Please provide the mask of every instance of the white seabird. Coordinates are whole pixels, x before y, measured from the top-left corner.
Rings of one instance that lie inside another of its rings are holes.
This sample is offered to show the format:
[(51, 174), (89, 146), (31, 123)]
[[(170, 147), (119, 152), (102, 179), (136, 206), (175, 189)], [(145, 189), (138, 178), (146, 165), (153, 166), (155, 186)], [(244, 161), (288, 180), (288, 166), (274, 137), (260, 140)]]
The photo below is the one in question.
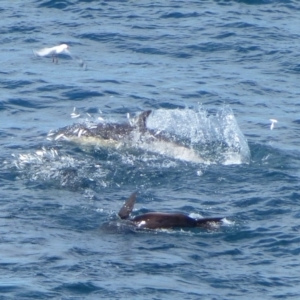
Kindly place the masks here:
[(80, 66), (85, 68), (86, 70), (86, 64), (82, 59), (77, 56), (73, 56), (69, 50), (69, 46), (66, 44), (63, 44), (53, 47), (45, 48), (38, 50), (33, 50), (34, 55), (39, 57), (52, 56), (52, 62), (54, 62), (58, 63), (58, 60), (57, 55), (63, 53), (69, 55), (70, 57), (78, 62)]

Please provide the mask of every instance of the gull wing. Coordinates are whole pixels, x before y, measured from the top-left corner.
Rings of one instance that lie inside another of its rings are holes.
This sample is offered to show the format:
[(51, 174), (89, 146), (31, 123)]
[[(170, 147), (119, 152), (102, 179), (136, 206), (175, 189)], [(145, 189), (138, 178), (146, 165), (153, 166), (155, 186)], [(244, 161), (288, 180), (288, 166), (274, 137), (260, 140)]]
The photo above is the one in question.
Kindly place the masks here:
[(72, 58), (73, 58), (73, 56), (69, 50), (68, 49), (64, 49), (63, 52), (68, 55)]
[(49, 55), (54, 54), (55, 50), (54, 48), (53, 50), (53, 46), (52, 48), (45, 48), (38, 50), (33, 50), (34, 55), (37, 56), (43, 57)]

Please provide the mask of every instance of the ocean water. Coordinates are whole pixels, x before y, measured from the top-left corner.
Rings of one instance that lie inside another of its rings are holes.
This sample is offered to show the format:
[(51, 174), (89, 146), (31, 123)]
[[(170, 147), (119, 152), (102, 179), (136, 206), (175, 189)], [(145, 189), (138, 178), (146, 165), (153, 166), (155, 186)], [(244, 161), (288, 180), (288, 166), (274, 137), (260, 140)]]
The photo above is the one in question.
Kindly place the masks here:
[[(2, 1), (0, 11), (1, 68), (0, 73), (1, 96), (0, 101), (0, 196), (0, 299), (287, 299), (299, 299), (300, 211), (300, 153), (299, 148), (300, 98), (300, 4), (297, 0), (133, 1), (66, 1), (62, 0), (26, 1)], [(167, 138), (161, 144), (132, 142), (128, 147), (109, 147), (100, 143), (91, 145), (72, 143), (60, 138), (48, 138), (60, 129), (75, 124), (119, 123), (134, 124), (136, 116), (147, 109), (152, 111), (146, 123), (148, 129)], [(215, 229), (134, 230), (118, 220), (117, 213), (133, 191), (139, 192), (133, 215), (149, 211), (180, 212), (197, 217), (224, 216), (227, 221)], [(32, 50), (63, 44), (69, 44), (71, 53), (85, 62), (86, 68), (67, 55), (59, 55), (57, 64), (49, 57), (35, 57)], [(272, 131), (270, 118), (277, 120)]]

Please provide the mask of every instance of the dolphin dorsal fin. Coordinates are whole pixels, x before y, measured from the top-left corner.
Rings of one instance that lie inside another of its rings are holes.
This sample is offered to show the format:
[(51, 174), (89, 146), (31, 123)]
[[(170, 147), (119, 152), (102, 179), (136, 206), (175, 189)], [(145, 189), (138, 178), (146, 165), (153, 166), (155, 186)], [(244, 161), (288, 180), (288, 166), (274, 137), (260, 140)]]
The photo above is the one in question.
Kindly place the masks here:
[(149, 110), (146, 110), (148, 111), (145, 111), (138, 116), (137, 123), (136, 123), (138, 128), (139, 128), (140, 131), (144, 131), (146, 128), (146, 121), (148, 117), (151, 113), (153, 111)]
[(127, 219), (132, 211), (136, 200), (136, 194), (137, 194), (136, 192), (132, 194), (128, 199), (120, 210), (118, 214), (121, 219)]

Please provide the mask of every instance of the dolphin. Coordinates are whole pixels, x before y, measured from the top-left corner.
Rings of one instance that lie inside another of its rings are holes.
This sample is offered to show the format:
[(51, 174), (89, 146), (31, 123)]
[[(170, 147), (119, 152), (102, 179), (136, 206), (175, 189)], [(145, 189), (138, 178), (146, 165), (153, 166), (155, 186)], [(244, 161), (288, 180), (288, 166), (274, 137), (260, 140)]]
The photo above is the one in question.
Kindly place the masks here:
[(106, 141), (109, 146), (109, 144), (113, 145), (120, 141), (124, 141), (126, 137), (129, 137), (132, 132), (136, 130), (139, 131), (144, 132), (146, 127), (146, 118), (150, 115), (151, 111), (145, 111), (138, 116), (137, 120), (134, 125), (126, 124), (113, 123), (105, 124), (101, 123), (95, 124), (82, 124), (80, 123), (65, 127), (54, 132), (50, 132), (48, 135), (48, 139), (53, 140), (63, 140), (81, 143), (84, 144), (96, 144), (102, 141)]
[(192, 228), (196, 227), (209, 228), (213, 228), (215, 224), (220, 224), (225, 217), (216, 217), (195, 219), (181, 213), (173, 213), (151, 212), (147, 213), (130, 218), (130, 215), (133, 209), (136, 199), (136, 193), (133, 193), (125, 203), (119, 211), (118, 216), (123, 220), (127, 220), (131, 224), (138, 228), (143, 229), (161, 229), (184, 228)]
[(177, 159), (198, 163), (205, 163), (205, 161), (197, 154), (195, 150), (175, 142), (161, 132), (156, 132), (147, 128), (146, 123), (147, 119), (151, 113), (151, 110), (147, 110), (138, 115), (133, 123), (134, 124), (124, 123), (113, 123), (83, 124), (76, 124), (68, 126), (48, 134), (47, 139), (56, 141), (61, 140), (72, 142), (86, 146), (94, 146), (119, 148), (123, 146), (126, 147), (136, 148), (160, 154)]

